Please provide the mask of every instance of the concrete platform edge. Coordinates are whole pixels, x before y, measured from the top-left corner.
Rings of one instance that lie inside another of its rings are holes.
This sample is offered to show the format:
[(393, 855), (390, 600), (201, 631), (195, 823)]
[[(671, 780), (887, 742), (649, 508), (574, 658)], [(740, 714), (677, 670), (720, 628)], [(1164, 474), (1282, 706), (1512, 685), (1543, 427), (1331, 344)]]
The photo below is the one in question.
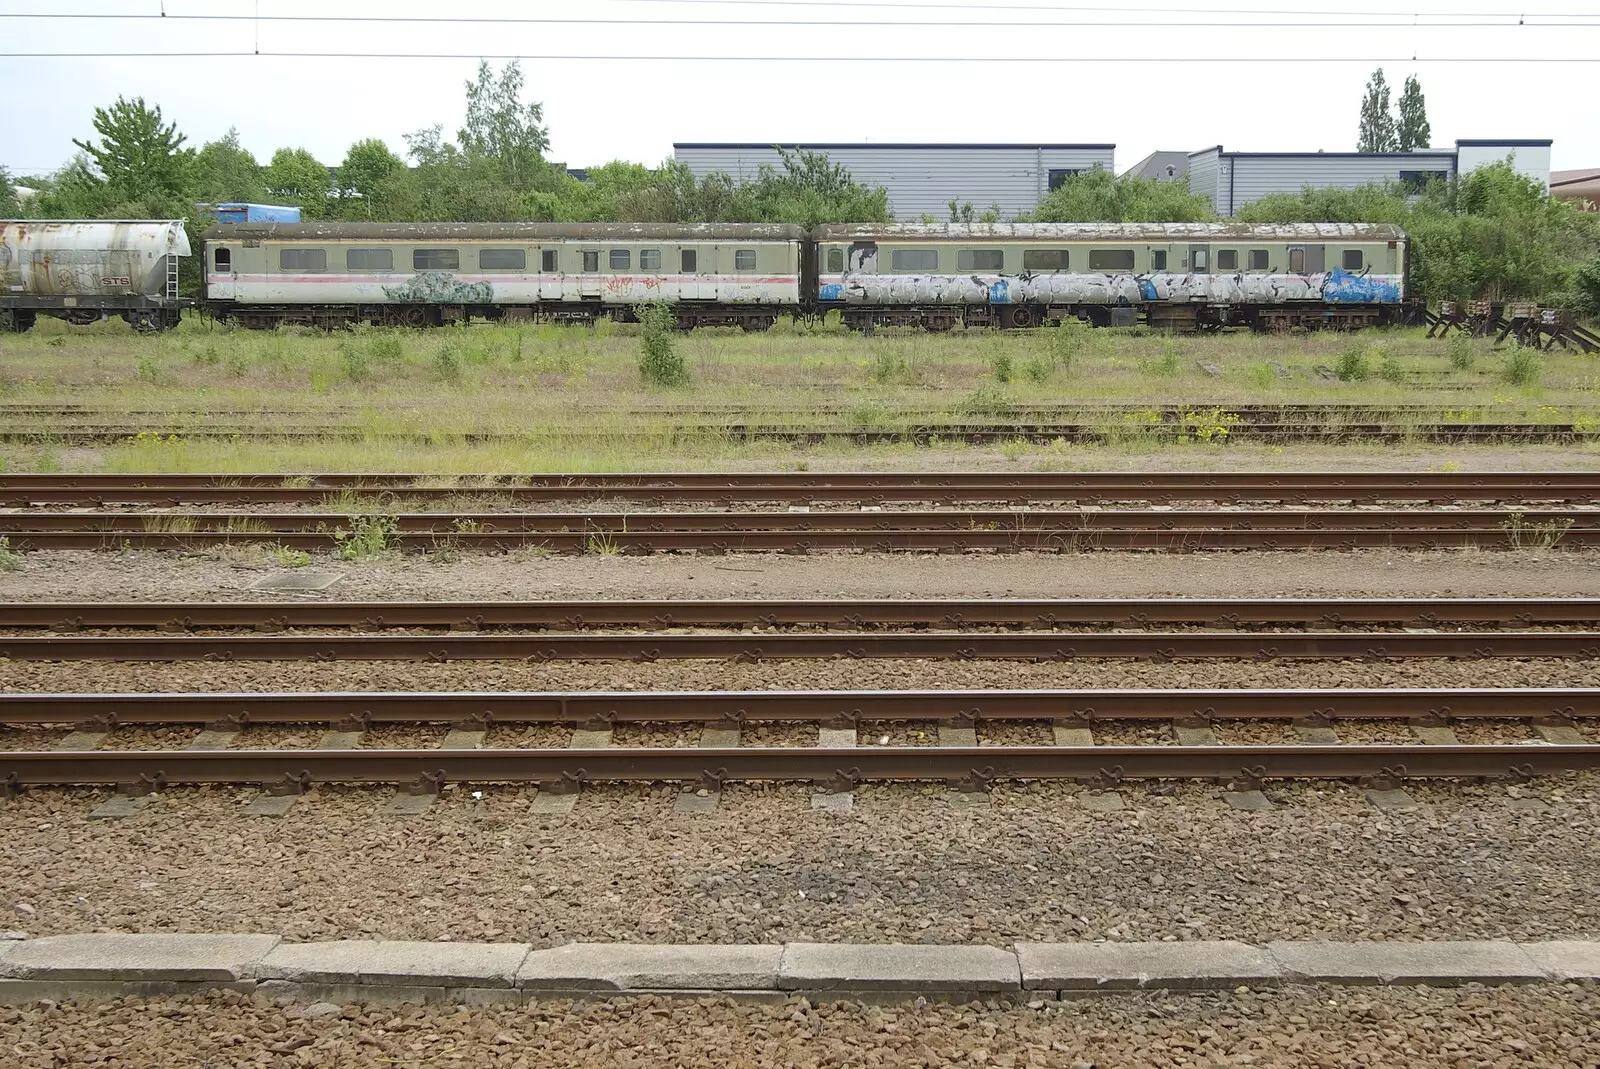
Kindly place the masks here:
[[(305, 1001), (489, 1005), (551, 999), (598, 999), (652, 995), (689, 998), (710, 996), (772, 1002), (795, 998), (873, 1002), (1068, 999), (1133, 990), (1198, 991), (1293, 984), (1462, 986), (1600, 980), (1600, 940), (1529, 941), (1325, 942), (1022, 943), (1009, 948), (989, 945), (791, 944), (759, 946), (632, 944), (569, 944), (567, 950), (508, 943), (282, 943), (270, 935), (145, 938), (108, 934), (13, 940), (0, 947), (0, 1006), (69, 998), (89, 1001), (227, 990)], [(324, 947), (331, 959), (360, 952), (354, 968), (334, 969), (332, 959), (284, 969), (290, 956), (322, 957)], [(98, 968), (84, 969), (105, 947)]]

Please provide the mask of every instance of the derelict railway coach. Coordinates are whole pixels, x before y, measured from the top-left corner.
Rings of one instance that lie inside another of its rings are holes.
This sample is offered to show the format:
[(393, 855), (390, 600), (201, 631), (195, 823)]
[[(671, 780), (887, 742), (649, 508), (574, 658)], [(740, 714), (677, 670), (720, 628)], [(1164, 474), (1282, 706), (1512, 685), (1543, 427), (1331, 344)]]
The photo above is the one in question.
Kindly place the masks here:
[(903, 325), (943, 331), (957, 325), (1020, 328), (1073, 316), (1101, 326), (1145, 324), (1158, 329), (1189, 331), (1235, 326), (1266, 330), (1311, 327), (1351, 328), (1402, 321), (1406, 314), (1406, 235), (1397, 226), (1373, 224), (994, 224), (828, 225), (811, 231), (816, 266), (818, 311), (838, 310), (850, 326)]
[(258, 328), (294, 322), (331, 327), (361, 322), (416, 327), (474, 319), (593, 321), (601, 316), (629, 319), (636, 304), (660, 300), (673, 304), (681, 327), (728, 325), (765, 330), (781, 315), (801, 310), (803, 230), (792, 226), (751, 224), (307, 223), (299, 224), (216, 224), (204, 235), (205, 308), (216, 318)]

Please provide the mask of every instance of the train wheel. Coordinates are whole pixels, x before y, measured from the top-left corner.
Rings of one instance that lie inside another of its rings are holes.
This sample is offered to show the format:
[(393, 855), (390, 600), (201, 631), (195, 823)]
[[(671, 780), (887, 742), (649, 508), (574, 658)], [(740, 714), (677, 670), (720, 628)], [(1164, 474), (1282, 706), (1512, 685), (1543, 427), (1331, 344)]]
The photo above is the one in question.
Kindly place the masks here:
[(36, 319), (36, 312), (12, 309), (0, 309), (0, 333), (23, 333), (29, 330), (34, 326)]
[(1031, 328), (1036, 324), (1037, 318), (1033, 309), (1025, 305), (1007, 307), (1003, 321), (1004, 325), (1010, 328), (1023, 329)]

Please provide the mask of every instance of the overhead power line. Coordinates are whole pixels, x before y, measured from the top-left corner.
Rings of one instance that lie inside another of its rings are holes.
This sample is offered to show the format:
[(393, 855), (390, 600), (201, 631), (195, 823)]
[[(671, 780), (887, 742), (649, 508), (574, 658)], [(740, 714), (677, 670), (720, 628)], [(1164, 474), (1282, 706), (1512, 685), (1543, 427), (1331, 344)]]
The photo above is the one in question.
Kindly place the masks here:
[[(616, 3), (643, 3), (685, 5), (696, 4), (756, 8), (769, 6), (814, 8), (821, 7), (997, 11), (1104, 11), (1104, 5), (941, 3), (893, 0), (874, 2), (867, 0), (610, 0)], [(1297, 11), (1302, 15), (1318, 16), (1395, 17), (1416, 18), (1439, 17), (1484, 17), (1490, 15), (1510, 17), (1555, 17), (1600, 18), (1600, 13), (1576, 12), (1443, 12), (1399, 11), (1387, 9), (1355, 11), (1335, 10)], [(1279, 8), (1140, 7), (1143, 12), (1194, 14), (1271, 15), (1284, 14)]]
[(1363, 56), (1082, 56), (961, 56), (767, 55), (763, 56), (705, 55), (642, 55), (638, 54), (542, 55), (524, 53), (320, 52), (262, 50), (227, 51), (95, 52), (0, 52), (0, 58), (18, 59), (41, 58), (246, 58), (254, 56), (274, 58), (500, 60), (607, 62), (611, 61), (719, 63), (891, 63), (1108, 64), (1338, 64), (1343, 63), (1410, 64), (1600, 64), (1600, 57), (1500, 56), (1383, 57)]
[[(959, 28), (963, 30), (1001, 30), (1014, 32), (1019, 26), (1004, 22), (973, 22), (969, 20), (846, 19), (614, 18), (444, 16), (183, 14), (58, 12), (0, 12), (0, 18), (37, 20), (288, 23), (409, 24), (698, 27), (719, 26), (786, 27)], [(1026, 21), (1026, 28), (1062, 27), (1081, 28), (1400, 28), (1600, 28), (1600, 21), (1526, 22), (1517, 14), (1474, 16), (1476, 21), (1416, 21), (1410, 16), (1383, 16), (1387, 21), (1349, 21), (1315, 22), (1292, 18), (1293, 13), (1276, 13), (1291, 16), (1285, 21), (1196, 21), (1105, 19)], [(1162, 9), (1139, 9), (1154, 14)]]

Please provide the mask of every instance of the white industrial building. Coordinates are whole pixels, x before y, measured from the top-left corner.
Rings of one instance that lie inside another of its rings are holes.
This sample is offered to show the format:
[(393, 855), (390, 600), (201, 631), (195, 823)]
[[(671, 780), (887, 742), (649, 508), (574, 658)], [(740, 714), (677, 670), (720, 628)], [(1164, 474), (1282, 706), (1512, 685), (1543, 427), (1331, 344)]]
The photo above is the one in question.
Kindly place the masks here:
[(754, 180), (763, 164), (782, 170), (782, 152), (819, 152), (846, 169), (860, 183), (886, 189), (890, 210), (899, 221), (916, 221), (926, 214), (947, 222), (950, 202), (971, 203), (978, 213), (997, 206), (1002, 220), (1032, 211), (1042, 197), (1070, 176), (1100, 167), (1112, 171), (1114, 144), (1041, 144), (833, 143), (678, 143), (674, 145), (674, 160), (687, 166), (697, 179), (718, 171), (740, 181)]
[(1187, 180), (1191, 190), (1210, 198), (1219, 216), (1232, 216), (1249, 203), (1275, 193), (1295, 193), (1304, 188), (1355, 188), (1379, 182), (1399, 182), (1420, 191), (1430, 180), (1468, 173), (1485, 164), (1511, 158), (1515, 169), (1549, 189), (1551, 140), (1506, 139), (1502, 140), (1457, 140), (1454, 149), (1422, 149), (1404, 153), (1294, 153), (1228, 152), (1219, 145), (1188, 154)]

